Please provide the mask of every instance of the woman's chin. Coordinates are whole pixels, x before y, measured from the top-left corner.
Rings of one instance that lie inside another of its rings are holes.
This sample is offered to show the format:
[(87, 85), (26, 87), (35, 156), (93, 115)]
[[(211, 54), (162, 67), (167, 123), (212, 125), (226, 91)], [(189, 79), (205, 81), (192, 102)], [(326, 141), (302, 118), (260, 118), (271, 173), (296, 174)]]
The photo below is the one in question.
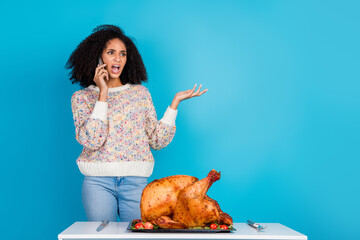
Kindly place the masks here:
[(115, 73), (110, 73), (109, 75), (111, 79), (115, 79), (120, 77), (121, 73), (113, 74)]

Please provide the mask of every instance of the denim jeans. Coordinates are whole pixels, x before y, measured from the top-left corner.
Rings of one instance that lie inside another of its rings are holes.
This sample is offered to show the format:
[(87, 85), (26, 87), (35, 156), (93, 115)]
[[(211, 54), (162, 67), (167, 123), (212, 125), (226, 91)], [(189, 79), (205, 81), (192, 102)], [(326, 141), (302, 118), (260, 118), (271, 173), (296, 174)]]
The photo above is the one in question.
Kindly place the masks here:
[(121, 177), (85, 176), (84, 179), (82, 189), (82, 198), (83, 204), (88, 221), (100, 221), (107, 219), (113, 222), (117, 222), (117, 216), (119, 215), (120, 222), (128, 222), (141, 217), (140, 210), (140, 203), (142, 191), (148, 183), (146, 177), (129, 176)]

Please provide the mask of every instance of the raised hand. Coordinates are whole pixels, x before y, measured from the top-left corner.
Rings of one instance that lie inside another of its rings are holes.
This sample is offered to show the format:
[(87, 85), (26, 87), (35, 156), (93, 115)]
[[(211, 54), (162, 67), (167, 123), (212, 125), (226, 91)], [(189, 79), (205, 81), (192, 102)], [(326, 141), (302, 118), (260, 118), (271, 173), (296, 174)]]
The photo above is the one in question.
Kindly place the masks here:
[(106, 91), (107, 93), (108, 88), (106, 82), (104, 82), (109, 80), (109, 75), (106, 69), (105, 68), (106, 64), (101, 64), (103, 65), (98, 65), (95, 70), (94, 79), (93, 79), (97, 86), (99, 87), (100, 91)]
[(187, 99), (189, 99), (193, 97), (197, 97), (202, 95), (203, 94), (209, 90), (207, 89), (206, 89), (200, 92), (200, 90), (202, 86), (202, 84), (200, 85), (198, 90), (195, 93), (196, 85), (197, 85), (196, 83), (193, 89), (191, 89), (184, 91), (179, 92), (176, 94), (170, 107), (174, 109), (176, 109), (179, 103), (184, 100)]
[(105, 68), (106, 64), (99, 65), (99, 63), (97, 67), (96, 67), (94, 76), (93, 80), (99, 88), (100, 89), (99, 98), (98, 100), (101, 101), (106, 102), (108, 90), (108, 87), (105, 81), (108, 81), (109, 79), (109, 75), (106, 69)]

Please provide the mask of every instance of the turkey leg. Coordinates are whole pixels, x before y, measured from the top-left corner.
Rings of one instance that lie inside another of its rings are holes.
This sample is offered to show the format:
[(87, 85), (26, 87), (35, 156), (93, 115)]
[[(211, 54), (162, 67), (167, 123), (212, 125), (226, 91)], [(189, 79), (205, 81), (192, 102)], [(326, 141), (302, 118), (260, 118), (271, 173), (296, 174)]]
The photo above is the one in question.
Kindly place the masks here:
[(184, 189), (184, 194), (187, 195), (188, 198), (204, 198), (208, 190), (214, 182), (220, 179), (220, 173), (213, 169), (208, 173), (207, 177), (199, 181), (198, 181)]

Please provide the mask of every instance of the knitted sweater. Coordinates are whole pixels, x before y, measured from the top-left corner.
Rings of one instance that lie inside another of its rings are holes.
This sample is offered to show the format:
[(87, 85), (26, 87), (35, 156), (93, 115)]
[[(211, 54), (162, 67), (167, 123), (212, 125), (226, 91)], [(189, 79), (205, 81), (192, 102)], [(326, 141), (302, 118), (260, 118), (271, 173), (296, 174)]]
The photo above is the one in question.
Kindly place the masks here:
[(89, 176), (140, 176), (149, 177), (152, 173), (154, 165), (154, 159), (152, 154), (150, 148), (157, 150), (164, 148), (172, 141), (176, 131), (175, 122), (177, 111), (168, 107), (162, 119), (158, 121), (150, 93), (146, 87), (142, 85), (129, 84), (109, 89), (108, 92), (107, 102), (102, 102), (98, 101), (99, 93), (99, 88), (93, 85), (75, 92), (71, 99), (71, 103), (75, 127), (76, 137), (77, 141), (84, 147), (76, 162), (82, 174)]

